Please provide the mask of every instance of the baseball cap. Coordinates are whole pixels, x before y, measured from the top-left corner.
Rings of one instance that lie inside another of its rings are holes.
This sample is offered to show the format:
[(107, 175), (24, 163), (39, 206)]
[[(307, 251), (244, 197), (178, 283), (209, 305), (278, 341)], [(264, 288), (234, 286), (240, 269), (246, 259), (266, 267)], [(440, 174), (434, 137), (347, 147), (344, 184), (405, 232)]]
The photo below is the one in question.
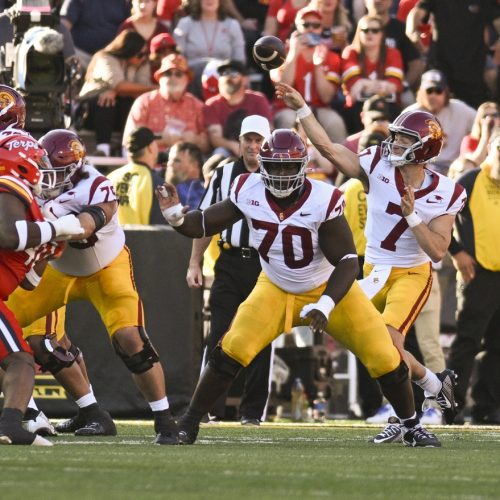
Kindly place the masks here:
[(358, 147), (358, 152), (360, 152), (367, 148), (371, 146), (377, 146), (381, 144), (388, 136), (383, 132), (378, 130), (368, 132), (368, 131), (363, 132), (359, 140)]
[(262, 116), (258, 115), (250, 115), (243, 119), (241, 126), (239, 137), (251, 132), (256, 133), (266, 139), (271, 135), (270, 127), (268, 119)]
[(385, 118), (389, 120), (390, 113), (389, 106), (385, 99), (378, 95), (374, 95), (365, 101), (363, 104), (362, 110), (365, 115), (369, 115), (372, 119), (381, 118)]
[(172, 36), (168, 33), (160, 33), (153, 37), (150, 42), (150, 53), (155, 54), (168, 48), (176, 47), (176, 42)]
[(152, 130), (146, 127), (138, 127), (132, 131), (126, 140), (126, 147), (129, 152), (134, 153), (148, 146), (155, 140), (161, 138), (161, 135), (154, 134)]
[(160, 68), (154, 73), (154, 77), (156, 81), (159, 81), (160, 77), (166, 72), (171, 69), (176, 69), (181, 71), (187, 74), (190, 79), (192, 75), (191, 70), (190, 70), (186, 59), (182, 55), (178, 54), (169, 54), (162, 59)]
[(431, 88), (435, 88), (444, 89), (448, 86), (446, 77), (443, 72), (438, 70), (434, 69), (426, 72), (422, 75), (421, 80), (420, 88), (425, 90)]
[(296, 13), (295, 22), (296, 24), (300, 21), (307, 15), (312, 15), (316, 17), (320, 20), (322, 20), (322, 15), (318, 10), (314, 8), (309, 6), (305, 6)]
[(217, 68), (219, 75), (225, 70), (228, 69), (232, 69), (238, 72), (243, 75), (247, 75), (248, 71), (246, 67), (241, 61), (235, 60), (231, 60), (227, 59), (227, 60), (222, 61)]

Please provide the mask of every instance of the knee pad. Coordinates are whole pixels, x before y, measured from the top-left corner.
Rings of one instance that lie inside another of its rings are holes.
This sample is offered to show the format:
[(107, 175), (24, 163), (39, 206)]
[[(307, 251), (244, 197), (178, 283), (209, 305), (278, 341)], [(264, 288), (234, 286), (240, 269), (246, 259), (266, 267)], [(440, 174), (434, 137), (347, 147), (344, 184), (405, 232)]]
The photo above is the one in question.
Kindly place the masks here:
[(244, 366), (226, 354), (224, 352), (220, 346), (217, 346), (212, 352), (209, 357), (208, 364), (211, 368), (218, 372), (225, 377), (232, 379), (236, 377), (239, 372)]
[(80, 348), (72, 343), (69, 348), (68, 351), (70, 353), (74, 356), (76, 361), (79, 362), (79, 358), (82, 359), (83, 359), (83, 354)]
[(394, 370), (376, 379), (382, 388), (386, 387), (390, 387), (402, 384), (408, 379), (409, 375), (409, 370), (405, 362), (401, 361), (400, 365)]
[(151, 369), (155, 363), (159, 361), (159, 357), (147, 335), (143, 328), (139, 327), (139, 334), (143, 343), (143, 349), (140, 351), (130, 356), (125, 353), (114, 337), (113, 336), (112, 344), (116, 353), (123, 361), (126, 367), (134, 374), (141, 374)]
[(44, 340), (41, 342), (40, 347), (43, 353), (48, 356), (45, 362), (44, 362), (35, 356), (36, 361), (44, 372), (48, 371), (53, 374), (56, 374), (63, 369), (71, 366), (76, 361), (76, 357), (72, 352), (68, 351), (61, 346), (57, 344), (53, 338), (55, 336), (45, 336)]

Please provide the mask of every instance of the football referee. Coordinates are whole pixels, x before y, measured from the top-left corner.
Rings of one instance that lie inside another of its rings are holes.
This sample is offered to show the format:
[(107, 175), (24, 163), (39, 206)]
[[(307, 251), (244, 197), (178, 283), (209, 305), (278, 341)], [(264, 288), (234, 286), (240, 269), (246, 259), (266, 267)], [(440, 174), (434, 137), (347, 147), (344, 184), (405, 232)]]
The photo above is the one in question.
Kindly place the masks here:
[[(218, 243), (221, 251), (214, 268), (214, 280), (211, 288), (209, 302), (211, 314), (211, 324), (206, 346), (206, 357), (216, 346), (227, 330), (239, 306), (247, 297), (255, 286), (261, 267), (258, 252), (249, 245), (249, 228), (244, 218), (221, 233)], [(250, 115), (242, 121), (239, 138), (241, 157), (235, 161), (227, 163), (216, 169), (208, 188), (198, 208), (202, 210), (229, 197), (229, 193), (232, 182), (240, 174), (256, 172), (259, 168), (258, 155), (262, 143), (271, 134), (268, 119), (258, 115)], [(271, 346), (267, 346), (244, 371), (245, 381), (239, 412), (242, 425), (260, 425), (269, 394), (270, 374)], [(201, 266), (203, 255), (210, 243), (211, 236), (193, 240), (191, 256), (187, 273), (188, 287), (197, 288), (202, 286), (202, 271)], [(210, 412), (211, 416), (224, 419), (225, 395)]]

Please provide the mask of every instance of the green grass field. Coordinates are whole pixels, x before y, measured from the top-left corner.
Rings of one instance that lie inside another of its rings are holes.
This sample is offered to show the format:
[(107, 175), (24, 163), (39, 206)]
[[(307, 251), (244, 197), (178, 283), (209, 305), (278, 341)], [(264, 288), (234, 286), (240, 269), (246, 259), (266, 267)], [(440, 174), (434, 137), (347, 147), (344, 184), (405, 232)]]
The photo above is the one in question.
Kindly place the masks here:
[(47, 500), (110, 499), (230, 499), (235, 500), (258, 499), (360, 498), (381, 499), (467, 499), (500, 498), (500, 427), (434, 427), (444, 446), (440, 449), (412, 449), (399, 444), (373, 445), (367, 441), (379, 427), (344, 421), (331, 421), (326, 424), (265, 424), (258, 428), (250, 428), (235, 424), (206, 425), (201, 429), (199, 439), (194, 446), (152, 446), (152, 424), (143, 422), (120, 422), (118, 426), (119, 436), (87, 439), (64, 435), (54, 438), (55, 447), (0, 447), (0, 500), (20, 499)]

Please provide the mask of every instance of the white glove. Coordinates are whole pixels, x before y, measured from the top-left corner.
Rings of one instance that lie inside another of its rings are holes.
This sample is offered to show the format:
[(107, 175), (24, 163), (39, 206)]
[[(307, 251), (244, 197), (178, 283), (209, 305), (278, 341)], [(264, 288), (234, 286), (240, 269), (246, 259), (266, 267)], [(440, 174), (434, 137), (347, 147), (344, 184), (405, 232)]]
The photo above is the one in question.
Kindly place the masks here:
[(56, 240), (61, 241), (69, 238), (74, 235), (79, 235), (84, 233), (84, 229), (81, 224), (79, 220), (76, 216), (72, 214), (68, 214), (50, 222), (53, 226), (55, 230), (56, 236)]
[(167, 222), (173, 227), (177, 227), (183, 224), (184, 220), (184, 213), (182, 212), (183, 206), (179, 202), (178, 204), (162, 210), (162, 213)]
[(300, 313), (300, 318), (304, 319), (309, 312), (315, 309), (321, 312), (326, 318), (328, 320), (331, 313), (335, 306), (335, 303), (332, 298), (326, 295), (322, 295), (319, 299), (317, 303), (308, 304), (303, 307)]

